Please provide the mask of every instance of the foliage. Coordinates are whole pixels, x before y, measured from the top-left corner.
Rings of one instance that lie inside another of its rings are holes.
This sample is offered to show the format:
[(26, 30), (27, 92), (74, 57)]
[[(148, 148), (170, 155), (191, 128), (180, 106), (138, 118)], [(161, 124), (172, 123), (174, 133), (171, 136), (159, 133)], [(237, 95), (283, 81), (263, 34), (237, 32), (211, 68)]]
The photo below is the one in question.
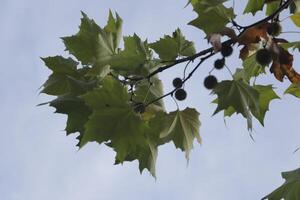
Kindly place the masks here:
[(280, 199), (289, 200), (299, 200), (300, 198), (300, 189), (299, 191), (300, 183), (300, 169), (298, 169), (291, 171), (282, 173), (282, 177), (286, 180), (284, 184), (278, 188), (273, 192), (262, 199), (263, 200), (269, 199), (270, 200), (282, 200)]
[[(214, 114), (224, 111), (224, 116), (231, 117), (234, 113), (239, 114), (246, 119), (249, 132), (253, 129), (252, 121), (254, 116), (263, 126), (266, 113), (269, 109), (271, 101), (279, 98), (271, 84), (264, 85), (256, 83), (256, 78), (267, 76), (266, 69), (270, 71), (278, 81), (282, 81), (286, 78), (293, 84), (284, 92), (300, 99), (300, 76), (293, 67), (293, 56), (290, 50), (295, 49), (300, 49), (299, 41), (289, 42), (283, 38), (279, 38), (281, 31), (281, 15), (290, 14), (290, 19), (296, 27), (300, 27), (300, 0), (248, 0), (243, 13), (255, 15), (258, 11), (265, 10), (266, 17), (250, 25), (242, 26), (237, 23), (239, 16), (234, 13), (234, 9), (228, 6), (228, 0), (190, 0), (188, 3), (197, 14), (197, 18), (188, 23), (204, 32), (211, 47), (197, 52), (194, 43), (186, 39), (180, 29), (175, 30), (171, 35), (166, 35), (154, 42), (143, 41), (138, 35), (123, 36), (124, 48), (120, 47), (122, 36), (122, 20), (118, 14), (109, 13), (107, 24), (104, 28), (100, 27), (83, 12), (78, 34), (72, 36), (64, 37), (62, 39), (71, 57), (67, 58), (60, 56), (41, 58), (52, 73), (43, 86), (42, 92), (57, 97), (48, 104), (56, 109), (56, 112), (68, 115), (66, 130), (67, 134), (79, 133), (78, 139), (80, 148), (90, 142), (97, 142), (113, 149), (116, 153), (115, 165), (127, 161), (138, 160), (140, 172), (146, 169), (155, 177), (155, 165), (159, 146), (171, 142), (178, 148), (184, 151), (187, 159), (195, 141), (201, 143), (199, 132), (200, 122), (198, 118), (199, 114), (195, 109), (191, 108), (180, 109), (170, 112), (165, 109), (163, 99), (169, 96), (181, 101), (185, 99), (187, 95), (184, 86), (187, 82), (206, 60), (219, 53), (224, 57), (215, 61), (215, 69), (219, 70), (228, 68), (226, 64), (227, 57), (231, 56), (234, 49), (240, 48), (239, 57), (243, 63), (241, 68), (237, 68), (231, 79), (218, 82), (216, 77), (212, 74), (214, 67), (203, 83), (205, 87), (212, 90), (212, 94), (218, 96), (213, 102), (218, 104)], [(299, 197), (290, 196), (300, 192), (300, 186), (298, 182), (298, 171), (284, 173), (283, 177), (287, 180), (285, 184), (265, 198), (278, 200), (282, 198), (295, 199)], [(164, 94), (162, 83), (159, 77), (159, 73), (186, 62), (186, 67), (196, 62), (193, 69), (187, 74), (184, 69), (184, 76), (175, 78), (173, 82), (174, 89)], [(280, 193), (283, 189), (287, 193)]]

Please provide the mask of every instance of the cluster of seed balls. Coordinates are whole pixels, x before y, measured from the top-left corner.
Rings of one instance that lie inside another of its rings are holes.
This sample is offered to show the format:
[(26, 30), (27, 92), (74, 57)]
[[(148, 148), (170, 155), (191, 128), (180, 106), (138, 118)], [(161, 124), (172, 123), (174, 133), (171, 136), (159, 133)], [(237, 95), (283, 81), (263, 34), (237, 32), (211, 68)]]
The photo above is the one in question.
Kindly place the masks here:
[[(219, 70), (223, 68), (225, 65), (225, 58), (231, 55), (233, 51), (233, 49), (231, 46), (231, 45), (225, 43), (222, 45), (221, 52), (221, 53), (223, 57), (220, 59), (215, 60), (214, 64), (214, 68)], [(172, 83), (173, 83), (173, 85), (176, 89), (175, 94), (175, 98), (180, 101), (182, 101), (186, 99), (187, 95), (186, 91), (182, 88), (183, 84), (183, 80), (180, 78), (175, 78)], [(206, 88), (210, 90), (214, 88), (217, 84), (218, 82), (217, 78), (213, 75), (209, 75), (204, 79), (204, 83), (203, 83)]]
[[(218, 70), (224, 68), (225, 64), (225, 58), (230, 56), (233, 52), (233, 49), (231, 45), (223, 42), (221, 50), (221, 55), (224, 56), (220, 59), (215, 60), (214, 64), (214, 68)], [(258, 50), (256, 54), (256, 60), (260, 65), (265, 66), (270, 64), (274, 56), (270, 50), (266, 48), (265, 48)], [(182, 101), (186, 99), (187, 95), (186, 91), (182, 88), (183, 84), (183, 80), (180, 78), (175, 78), (173, 81), (173, 85), (176, 89), (175, 94), (175, 98), (180, 101)], [(271, 36), (278, 36), (281, 32), (281, 26), (278, 22), (274, 22), (269, 25), (267, 29), (267, 33)], [(218, 82), (217, 78), (213, 75), (208, 75), (204, 80), (204, 87), (210, 90), (214, 88), (218, 83)]]

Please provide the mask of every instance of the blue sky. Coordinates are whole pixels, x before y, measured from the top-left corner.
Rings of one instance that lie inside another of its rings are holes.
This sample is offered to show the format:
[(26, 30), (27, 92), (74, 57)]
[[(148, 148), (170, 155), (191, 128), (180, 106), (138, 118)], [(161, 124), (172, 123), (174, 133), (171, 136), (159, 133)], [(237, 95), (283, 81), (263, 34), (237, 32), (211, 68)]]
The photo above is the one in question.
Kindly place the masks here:
[[(300, 167), (300, 153), (293, 154), (294, 150), (300, 146), (299, 124), (300, 114), (300, 100), (290, 96), (283, 96), (281, 100), (275, 100), (270, 106), (271, 111), (267, 113), (265, 127), (261, 127), (256, 122), (254, 135), (255, 143), (251, 140), (247, 131), (245, 122), (239, 115), (226, 120), (226, 127), (221, 114), (211, 117), (216, 106), (209, 103), (214, 99), (202, 85), (203, 79), (207, 74), (213, 61), (206, 62), (201, 70), (197, 72), (187, 86), (188, 98), (180, 107), (195, 107), (201, 114), (200, 119), (202, 124), (200, 131), (203, 141), (202, 145), (196, 145), (191, 154), (188, 167), (183, 153), (175, 149), (171, 143), (160, 148), (157, 163), (157, 178), (156, 182), (146, 171), (141, 176), (138, 171), (137, 162), (114, 166), (114, 152), (104, 147), (92, 143), (77, 152), (75, 136), (66, 137), (63, 131), (66, 120), (64, 115), (53, 114), (54, 108), (35, 106), (52, 98), (45, 95), (39, 95), (38, 90), (50, 73), (38, 57), (61, 54), (66, 55), (60, 37), (74, 34), (78, 29), (81, 9), (103, 26), (106, 21), (109, 8), (118, 12), (124, 21), (124, 35), (138, 34), (144, 39), (154, 41), (165, 34), (169, 34), (180, 26), (187, 38), (195, 41), (198, 50), (208, 47), (202, 32), (185, 24), (196, 16), (189, 7), (184, 10), (185, 0), (176, 1), (172, 0), (126, 0), (92, 0), (88, 1), (70, 0), (29, 0), (25, 1), (15, 0), (2, 0), (0, 11), (0, 50), (1, 60), (0, 75), (1, 109), (0, 172), (0, 194), (2, 200), (73, 200), (156, 199), (160, 200), (171, 199), (179, 200), (183, 199), (236, 200), (252, 200), (260, 198), (282, 183), (280, 172)], [(165, 83), (165, 90), (171, 87), (169, 82), (181, 72), (180, 66), (161, 75)], [(263, 83), (273, 83), (277, 88), (280, 95), (289, 82), (279, 83), (268, 73), (268, 78), (259, 81)], [(236, 53), (229, 61), (229, 66), (233, 69), (240, 66)], [(240, 24), (249, 24), (255, 19), (247, 16), (239, 18)], [(241, 14), (245, 1), (236, 2), (236, 12)], [(169, 99), (165, 99), (169, 110), (175, 109), (175, 104)], [(296, 55), (294, 67), (300, 71), (299, 59)], [(286, 30), (294, 29), (290, 22), (285, 20)], [(228, 76), (223, 72), (215, 73), (220, 79)], [(291, 40), (297, 40), (297, 35), (285, 34)]]

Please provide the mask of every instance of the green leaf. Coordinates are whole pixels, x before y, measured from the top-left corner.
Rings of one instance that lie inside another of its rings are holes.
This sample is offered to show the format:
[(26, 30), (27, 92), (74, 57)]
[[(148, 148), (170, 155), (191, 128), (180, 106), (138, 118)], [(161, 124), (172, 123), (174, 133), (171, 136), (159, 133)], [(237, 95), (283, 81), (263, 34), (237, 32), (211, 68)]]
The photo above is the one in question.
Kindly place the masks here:
[(244, 11), (244, 14), (251, 13), (253, 14), (251, 15), (255, 15), (257, 11), (259, 11), (263, 9), (264, 5), (264, 0), (248, 0), (248, 2)]
[[(151, 84), (149, 86), (149, 84), (148, 80), (140, 83), (141, 84), (138, 84), (136, 89), (135, 94), (134, 100), (137, 102), (150, 102), (164, 95), (162, 82), (161, 81), (157, 76), (155, 76), (150, 79)], [(156, 102), (153, 104), (164, 110), (164, 104), (163, 100), (160, 100)]]
[(200, 3), (207, 6), (216, 6), (220, 4), (222, 4), (227, 1), (229, 0), (190, 0), (189, 3), (190, 3), (194, 6), (195, 5), (198, 3)]
[(193, 143), (195, 138), (199, 144), (200, 142), (201, 144), (201, 138), (199, 134), (200, 121), (199, 120), (199, 114), (195, 109), (187, 108), (185, 110), (172, 112), (170, 113), (165, 116), (166, 120), (164, 123), (165, 129), (164, 127), (164, 131), (161, 132), (160, 136), (164, 142), (173, 141), (174, 145), (175, 143), (176, 148), (180, 148), (183, 152), (184, 150), (187, 159), (189, 158), (189, 154), (193, 147)]
[(94, 109), (100, 109), (110, 107), (126, 107), (126, 109), (129, 105), (128, 102), (130, 98), (126, 87), (125, 87), (118, 81), (109, 76), (102, 81), (101, 87), (96, 88), (88, 93), (82, 96), (82, 97), (85, 101), (87, 105)]
[(300, 12), (298, 12), (296, 13), (290, 17), (296, 26), (300, 27)]
[(259, 95), (259, 112), (253, 112), (253, 115), (258, 119), (260, 123), (264, 126), (264, 120), (266, 112), (269, 110), (269, 105), (272, 100), (276, 99), (280, 99), (278, 95), (274, 92), (272, 85), (265, 85), (267, 86), (261, 85), (255, 85), (254, 88), (258, 91)]
[(195, 54), (196, 52), (194, 45), (194, 43), (187, 40), (185, 38), (182, 34), (180, 29), (178, 29), (173, 33), (172, 37), (167, 35), (162, 38), (158, 41), (149, 45), (159, 56), (161, 60), (167, 61), (171, 61), (175, 60), (178, 56), (190, 56)]
[(53, 72), (48, 79), (43, 85), (44, 89), (40, 92), (50, 95), (61, 95), (66, 93), (70, 90), (69, 79), (68, 77), (72, 77), (76, 78), (80, 77), (80, 75), (77, 70), (77, 64), (79, 64), (70, 58), (67, 59), (60, 56), (54, 56), (56, 57), (52, 57), (42, 58), (42, 59), (47, 67)]
[(65, 77), (68, 84), (68, 91), (62, 95), (59, 96), (55, 99), (50, 102), (49, 101), (49, 105), (56, 108), (56, 113), (68, 114), (67, 125), (65, 129), (67, 134), (68, 135), (72, 133), (79, 132), (80, 134), (78, 138), (80, 141), (80, 139), (84, 133), (84, 125), (87, 121), (90, 114), (91, 114), (91, 110), (79, 96), (86, 93), (91, 90), (97, 86), (97, 80), (86, 80), (82, 78), (87, 72), (84, 67), (76, 72), (82, 76), (81, 78), (76, 78), (69, 76)]
[(247, 58), (243, 61), (243, 65), (245, 81), (248, 82), (249, 82), (252, 77), (256, 77), (263, 73), (265, 73), (265, 66), (260, 65), (256, 60), (256, 54), (254, 54)]
[(65, 128), (67, 135), (71, 134), (72, 133), (79, 132), (81, 138), (84, 133), (84, 125), (88, 120), (88, 118), (91, 113), (91, 112), (90, 108), (86, 106), (83, 100), (79, 98), (75, 95), (69, 94), (65, 94), (67, 95), (60, 96), (54, 100), (50, 102), (50, 104), (49, 105), (55, 108), (56, 108), (56, 113), (66, 114), (68, 115), (67, 124), (66, 128)]
[(159, 114), (158, 114), (148, 122), (143, 120), (139, 113), (134, 113), (131, 105), (129, 103), (129, 95), (126, 88), (117, 81), (108, 77), (103, 80), (102, 86), (82, 96), (86, 104), (91, 108), (93, 112), (85, 126), (85, 132), (80, 143), (81, 148), (85, 143), (95, 141), (100, 144), (104, 143), (116, 151), (116, 164), (126, 161), (139, 160), (141, 173), (146, 168), (150, 170), (151, 174), (155, 177), (155, 165), (160, 128), (160, 123), (157, 122), (162, 120)]
[(122, 37), (122, 24), (123, 22), (119, 15), (116, 12), (116, 17), (115, 19), (111, 11), (109, 13), (109, 18), (107, 24), (104, 29), (106, 33), (111, 33), (107, 35), (109, 36), (108, 37), (111, 42), (113, 47), (114, 47), (114, 50), (117, 50)]
[(267, 4), (266, 15), (268, 16), (272, 14), (278, 9), (280, 5), (280, 1), (275, 1)]
[[(250, 110), (253, 116), (264, 126), (264, 120), (266, 112), (269, 110), (269, 105), (272, 100), (276, 99), (280, 99), (278, 95), (274, 92), (272, 85), (265, 85), (267, 86), (261, 85), (255, 85), (254, 88), (258, 93), (259, 95), (258, 104), (259, 102), (259, 111), (254, 111), (256, 110), (250, 109)], [(228, 108), (224, 110), (224, 117), (229, 117), (233, 115), (236, 111), (234, 107), (233, 106), (229, 106)], [(212, 102), (218, 104), (219, 99), (216, 99)], [(237, 81), (242, 79), (236, 79)]]
[(94, 21), (94, 20), (89, 19), (87, 15), (86, 14), (82, 12), (82, 16), (81, 23), (79, 32), (76, 35), (68, 37), (64, 37), (62, 38), (67, 50), (72, 54), (80, 61), (84, 64), (90, 64), (95, 62), (97, 55), (97, 51), (99, 43), (98, 36), (100, 33), (101, 29)]
[(289, 94), (294, 96), (298, 98), (300, 98), (300, 84), (291, 84), (286, 90), (284, 93), (285, 94)]
[(153, 67), (157, 65), (152, 59), (152, 53), (150, 49), (147, 41), (142, 41), (135, 33), (133, 36), (125, 37), (124, 40), (125, 49), (112, 57), (111, 58), (107, 63), (107, 64), (111, 65), (111, 68), (121, 73), (124, 72), (137, 75), (143, 75), (147, 74), (149, 70)]
[(193, 4), (194, 11), (198, 13), (198, 18), (188, 23), (204, 31), (207, 35), (213, 33), (217, 33), (221, 31), (226, 25), (228, 23), (235, 17), (233, 10), (233, 8), (227, 8), (222, 4), (220, 3), (224, 1), (213, 0), (209, 1), (203, 1), (199, 0), (194, 2), (192, 0), (192, 6)]
[(83, 17), (82, 18), (79, 32), (75, 35), (68, 37), (62, 37), (67, 50), (72, 54), (80, 61), (84, 64), (94, 64), (100, 60), (106, 59), (117, 52), (117, 48), (118, 48), (121, 35), (122, 27), (122, 22), (121, 18), (117, 15), (116, 19), (114, 19), (111, 12), (109, 16), (108, 25), (104, 29), (100, 28), (97, 24), (84, 13), (82, 12)]
[(285, 180), (285, 181), (282, 186), (281, 186), (274, 191), (270, 194), (263, 198), (262, 200), (283, 200), (281, 199), (288, 200), (300, 200), (300, 168), (292, 171), (282, 173), (282, 178), (286, 179)]
[(297, 42), (292, 42), (284, 43), (279, 46), (281, 46), (285, 49), (288, 50), (286, 49), (292, 48), (293, 50), (298, 49), (299, 52), (300, 50), (300, 41), (295, 41)]
[(237, 68), (234, 74), (233, 75), (233, 79), (237, 81), (241, 81), (239, 80), (246, 81), (248, 84), (250, 79), (246, 76), (245, 69), (241, 68)]
[(234, 108), (234, 110), (238, 113), (236, 114), (240, 113), (247, 119), (248, 129), (252, 130), (252, 117), (251, 112), (254, 113), (258, 113), (260, 112), (259, 107), (259, 94), (256, 89), (255, 89), (244, 82), (242, 81), (233, 80), (231, 81), (223, 81), (221, 82), (215, 87), (213, 91), (218, 97), (218, 104), (217, 108), (214, 113), (215, 114), (221, 111), (222, 110), (226, 110), (230, 107)]

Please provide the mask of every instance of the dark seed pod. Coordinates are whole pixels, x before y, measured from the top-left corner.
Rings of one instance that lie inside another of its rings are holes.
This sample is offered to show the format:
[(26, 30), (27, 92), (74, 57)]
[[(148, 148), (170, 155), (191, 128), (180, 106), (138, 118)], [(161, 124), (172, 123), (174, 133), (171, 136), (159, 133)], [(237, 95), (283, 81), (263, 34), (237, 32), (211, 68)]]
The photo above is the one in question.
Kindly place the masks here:
[(216, 77), (212, 75), (210, 75), (206, 77), (204, 81), (204, 86), (208, 89), (212, 89), (216, 86), (218, 82)]
[(180, 101), (182, 101), (186, 99), (187, 95), (186, 91), (183, 89), (180, 89), (176, 90), (175, 94), (175, 98)]
[(144, 113), (146, 108), (144, 104), (142, 103), (136, 103), (134, 106), (134, 112), (139, 113)]
[(272, 23), (268, 26), (267, 31), (268, 34), (273, 36), (277, 36), (281, 33), (282, 29), (281, 25), (277, 22), (274, 22)]
[(226, 44), (224, 44), (222, 45), (221, 54), (224, 56), (222, 57), (227, 57), (231, 55), (233, 51), (233, 49), (230, 45)]
[(225, 63), (225, 58), (221, 58), (223, 59), (217, 59), (214, 64), (214, 67), (217, 69), (222, 69), (224, 67)]
[(181, 88), (183, 84), (182, 79), (180, 78), (176, 78), (172, 80), (174, 81), (172, 83), (175, 88)]
[(270, 51), (266, 49), (261, 49), (257, 51), (256, 56), (256, 60), (260, 65), (264, 66), (269, 65), (272, 60), (272, 55)]

